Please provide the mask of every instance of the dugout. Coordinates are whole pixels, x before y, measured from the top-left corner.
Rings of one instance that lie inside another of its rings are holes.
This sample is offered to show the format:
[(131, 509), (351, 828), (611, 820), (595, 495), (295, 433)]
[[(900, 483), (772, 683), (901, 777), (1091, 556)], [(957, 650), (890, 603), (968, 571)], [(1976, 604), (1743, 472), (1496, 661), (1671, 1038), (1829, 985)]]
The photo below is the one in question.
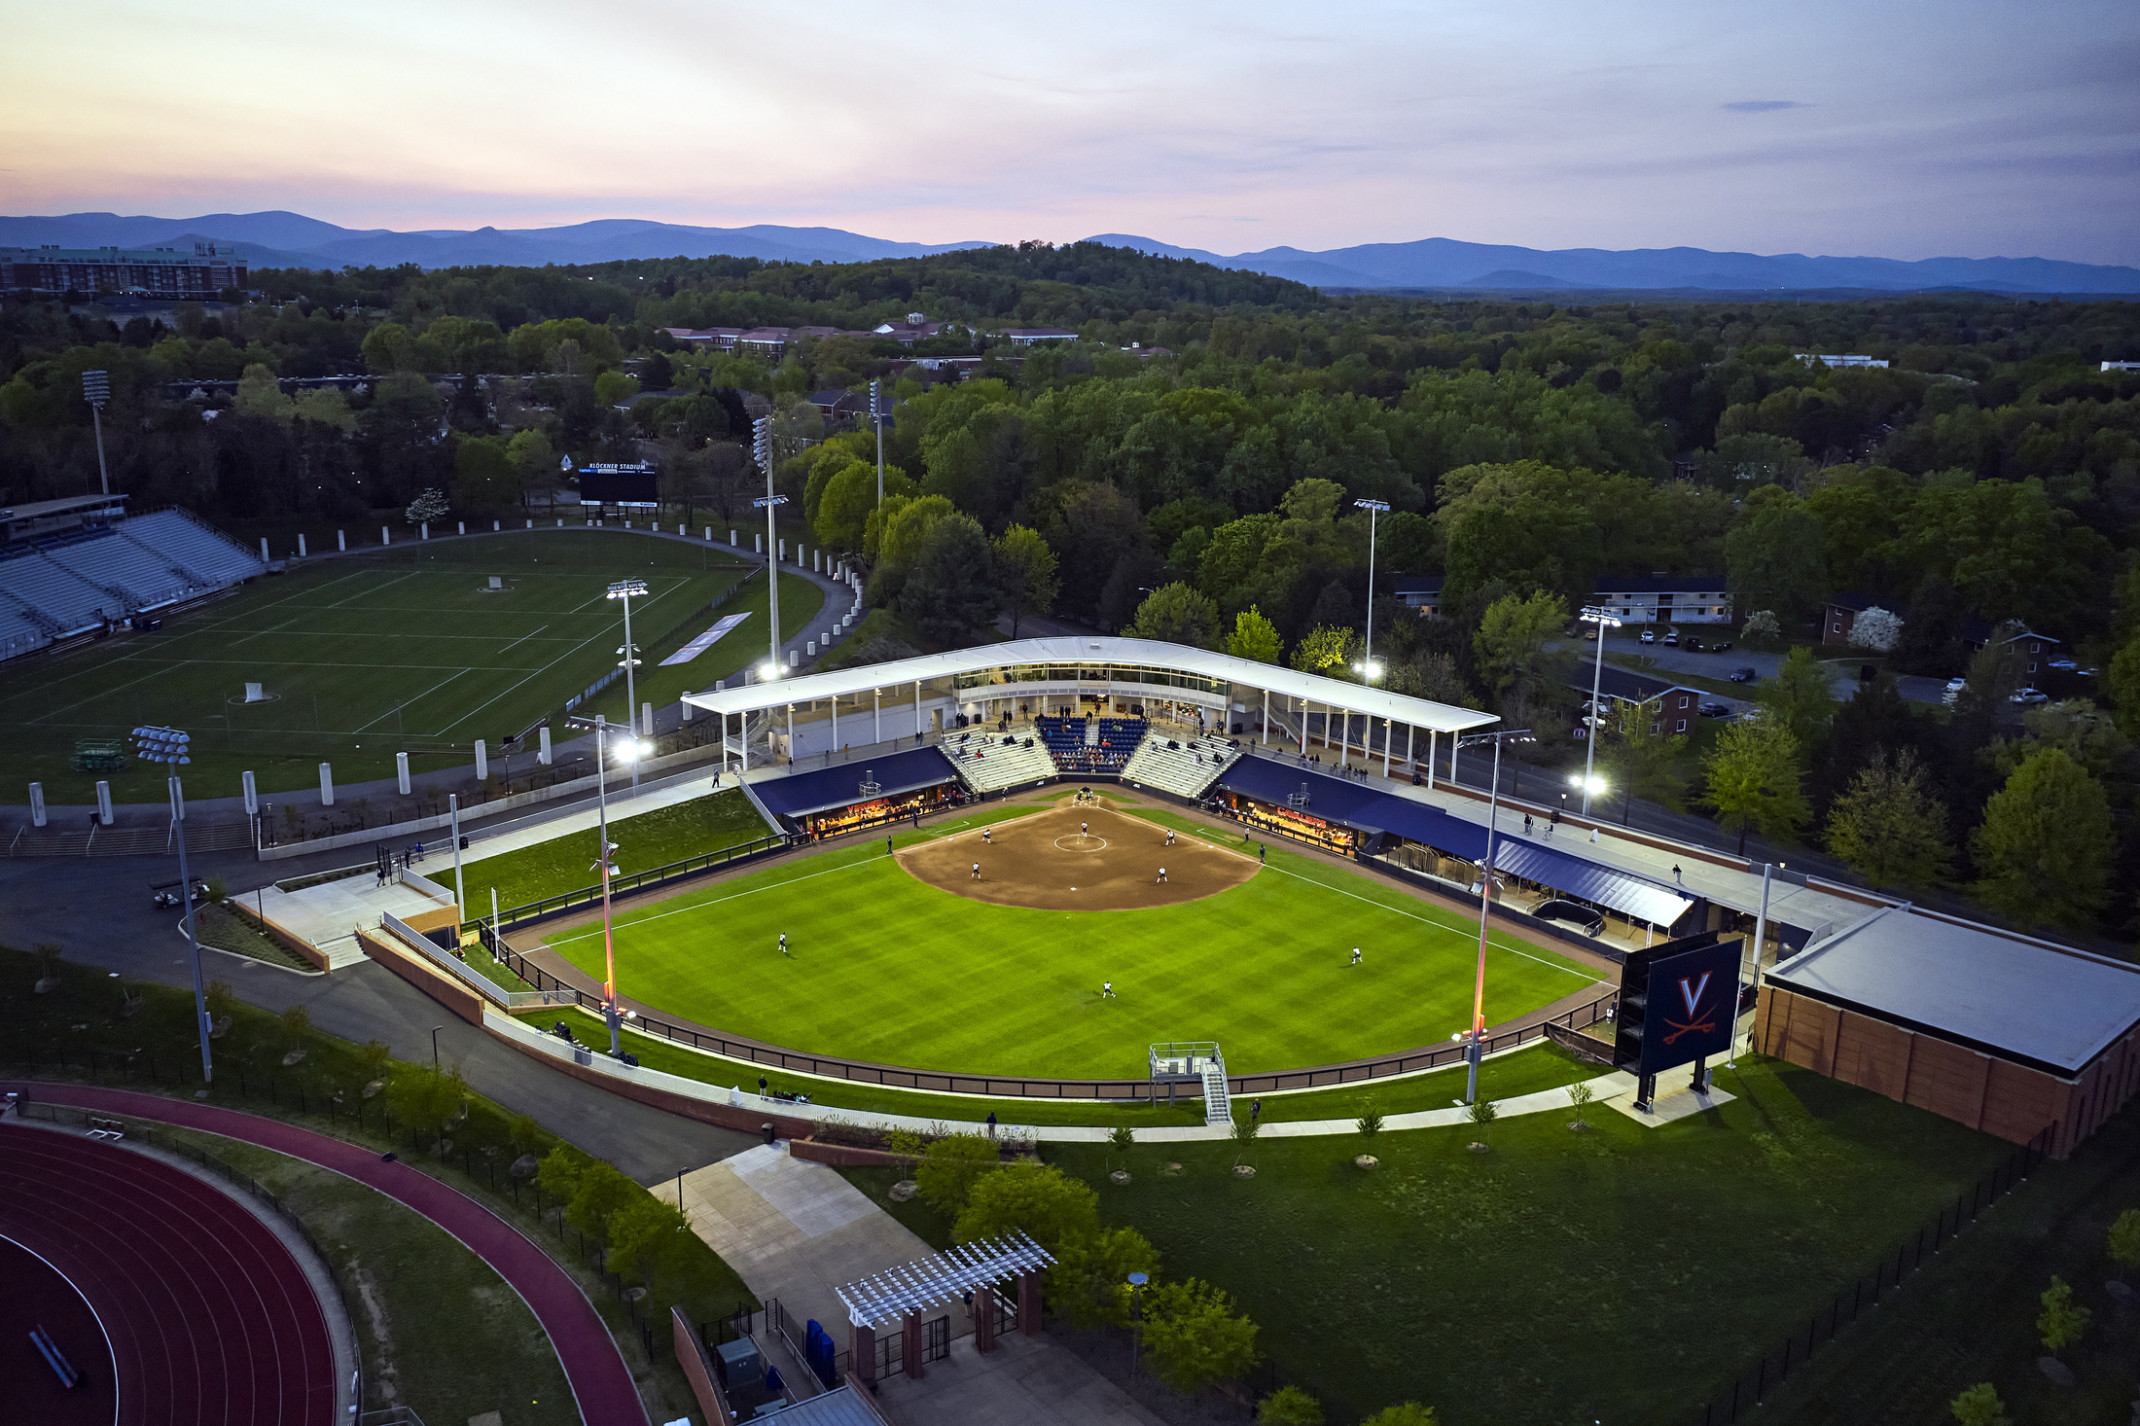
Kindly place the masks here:
[(1753, 1040), (1756, 1050), (2023, 1144), (2055, 1125), (2048, 1153), (2063, 1158), (2140, 1090), (2140, 966), (1904, 906), (1878, 910), (1773, 967), (1761, 991)]
[(963, 792), (951, 763), (937, 747), (929, 746), (810, 771), (752, 780), (751, 792), (793, 834), (813, 840), (928, 814), (963, 802)]

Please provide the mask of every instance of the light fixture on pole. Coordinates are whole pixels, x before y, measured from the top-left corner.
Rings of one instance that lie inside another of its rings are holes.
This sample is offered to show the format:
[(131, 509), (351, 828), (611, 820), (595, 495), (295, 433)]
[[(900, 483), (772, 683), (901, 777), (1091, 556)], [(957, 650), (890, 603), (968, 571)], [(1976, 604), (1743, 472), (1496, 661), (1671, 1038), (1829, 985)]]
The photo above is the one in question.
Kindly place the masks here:
[[(597, 741), (598, 818), (598, 859), (593, 868), (601, 874), (604, 946), (605, 951), (604, 1018), (610, 1033), (610, 1052), (613, 1058), (621, 1054), (620, 1017), (617, 1000), (611, 891), (611, 880), (617, 870), (613, 860), (617, 846), (608, 841), (606, 810), (606, 769), (609, 752), (609, 738), (615, 728), (600, 714), (591, 719), (576, 717), (568, 720), (570, 726), (593, 729)], [(618, 761), (634, 764), (644, 750), (637, 738), (628, 736), (614, 747)]]
[(779, 506), (787, 503), (787, 497), (771, 493), (771, 471), (768, 467), (768, 496), (754, 499), (754, 506), (765, 508), (767, 521), (767, 564), (770, 592), (769, 658), (765, 673), (767, 680), (779, 678), (783, 672), (780, 654), (781, 637), (778, 583), (778, 568), (775, 526), (775, 512)]
[(876, 435), (877, 474), (876, 503), (881, 508), (884, 498), (884, 456), (883, 433), (883, 409), (881, 403), (879, 380), (873, 379), (870, 383), (870, 393), (871, 413)]
[[(650, 592), (645, 580), (632, 578), (615, 582), (607, 587), (605, 598), (622, 602), (623, 613), (624, 643), (619, 651), (627, 682), (627, 722), (636, 735), (642, 731), (639, 726), (639, 712), (635, 689), (635, 669), (639, 662), (636, 647), (631, 636), (630, 599), (635, 596), (644, 597)], [(638, 767), (633, 763), (633, 786), (638, 784)]]
[(1374, 584), (1377, 526), (1379, 514), (1389, 512), (1389, 502), (1371, 499), (1354, 500), (1355, 507), (1367, 510), (1370, 515), (1370, 559), (1367, 588), (1367, 614), (1365, 644), (1362, 662), (1356, 666), (1363, 676), (1363, 682), (1372, 683), (1380, 675), (1381, 669), (1372, 659)]
[(82, 372), (83, 397), (91, 405), (99, 465), (100, 493), (108, 497), (110, 493), (104, 453), (101, 437), (101, 409), (108, 400), (110, 394), (108, 373), (101, 369)]
[(1521, 729), (1482, 734), (1457, 740), (1457, 747), (1490, 741), (1495, 749), (1490, 783), (1488, 839), (1481, 865), (1480, 896), (1480, 926), (1475, 985), (1474, 1012), (1469, 1032), (1467, 1086), (1464, 1103), (1475, 1102), (1478, 1071), (1482, 1057), (1486, 1023), (1483, 1003), (1489, 916), (1493, 886), (1493, 862), (1497, 828), (1498, 776), (1502, 744), (1510, 740), (1527, 742), (1535, 740), (1530, 729)]
[[(213, 1082), (213, 1067), (210, 1042), (212, 1029), (207, 1008), (193, 906), (194, 890), (187, 864), (183, 793), (180, 778), (174, 770), (167, 778), (181, 877), (180, 893), (185, 907), (186, 933), (196, 1000), (196, 1010), (204, 1083)], [(188, 733), (169, 727), (144, 725), (131, 730), (137, 759), (176, 767), (190, 764)]]
[(1582, 812), (1587, 818), (1590, 811), (1590, 799), (1593, 793), (1595, 752), (1602, 724), (1600, 707), (1602, 667), (1606, 627), (1621, 627), (1622, 620), (1600, 607), (1585, 607), (1578, 616), (1579, 620), (1596, 626), (1597, 651), (1595, 656), (1593, 686), (1586, 737), (1586, 759), (1583, 780), (1580, 785), (1583, 791)]

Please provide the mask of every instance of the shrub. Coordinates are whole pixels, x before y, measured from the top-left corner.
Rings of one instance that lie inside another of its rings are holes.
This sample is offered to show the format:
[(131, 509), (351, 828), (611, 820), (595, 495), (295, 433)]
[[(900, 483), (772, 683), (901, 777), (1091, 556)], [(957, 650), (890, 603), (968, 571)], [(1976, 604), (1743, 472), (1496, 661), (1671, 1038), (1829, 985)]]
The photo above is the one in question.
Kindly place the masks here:
[(1362, 1113), (1356, 1121), (1357, 1130), (1362, 1136), (1372, 1137), (1378, 1134), (1384, 1126), (1384, 1117), (1371, 1099), (1365, 1105)]
[(311, 1028), (309, 1010), (304, 1004), (293, 1004), (280, 1013), (278, 1017), (294, 1045), (302, 1045), (308, 1036)]
[(1048, 1297), (1055, 1310), (1077, 1330), (1091, 1330), (1104, 1326), (1127, 1326), (1131, 1319), (1131, 1294), (1127, 1281), (1129, 1273), (1141, 1271), (1153, 1276), (1157, 1274), (1161, 1257), (1147, 1238), (1132, 1227), (1104, 1229), (1063, 1243), (1055, 1252), (1056, 1262), (1048, 1271)]
[(612, 1243), (610, 1230), (613, 1220), (639, 1200), (649, 1196), (633, 1180), (604, 1161), (590, 1160), (581, 1169), (565, 1211), (566, 1221), (584, 1236), (607, 1245)]
[(2011, 1426), (2011, 1422), (1992, 1382), (1983, 1382), (1966, 1389), (1950, 1402), (1950, 1411), (1960, 1426)]
[(1218, 1380), (1240, 1376), (1255, 1363), (1257, 1326), (1236, 1310), (1226, 1292), (1195, 1277), (1182, 1281), (1163, 1284), (1147, 1293), (1139, 1333), (1155, 1376), (1177, 1391), (1188, 1395)]
[(926, 1153), (927, 1143), (920, 1132), (910, 1129), (895, 1129), (886, 1134), (883, 1148), (898, 1161), (902, 1178), (912, 1177), (914, 1163)]
[(930, 1144), (915, 1174), (919, 1194), (930, 1205), (949, 1215), (957, 1215), (963, 1211), (975, 1183), (984, 1175), (1002, 1167), (997, 1145), (985, 1136), (971, 1133), (944, 1136)]
[(2040, 1295), (2041, 1310), (2036, 1324), (2045, 1349), (2054, 1354), (2077, 1342), (2085, 1332), (2092, 1318), (2092, 1311), (2074, 1303), (2072, 1289), (2062, 1278), (2054, 1275), (2048, 1288)]
[(608, 1224), (609, 1256), (607, 1266), (620, 1276), (638, 1276), (651, 1291), (658, 1277), (676, 1267), (688, 1245), (690, 1230), (684, 1216), (676, 1208), (641, 1190), (637, 1197), (614, 1212)]
[(580, 1150), (561, 1142), (542, 1158), (535, 1176), (535, 1184), (542, 1193), (561, 1202), (568, 1202), (576, 1192), (581, 1175), (593, 1161)]
[(423, 1066), (405, 1066), (394, 1074), (387, 1084), (385, 1095), (389, 1112), (401, 1123), (423, 1133), (436, 1135), (442, 1132), (447, 1121), (458, 1113), (467, 1095), (467, 1086), (458, 1068), (444, 1070)]
[(1576, 1115), (1575, 1124), (1580, 1125), (1586, 1123), (1582, 1113), (1595, 1096), (1588, 1083), (1579, 1082), (1567, 1086), (1566, 1093), (1572, 1108)]
[(1112, 1147), (1121, 1151), (1126, 1151), (1134, 1144), (1134, 1132), (1131, 1126), (1119, 1125), (1111, 1129), (1108, 1138)]
[(1324, 1426), (1325, 1414), (1316, 1399), (1296, 1387), (1285, 1386), (1265, 1397), (1259, 1404), (1256, 1419), (1260, 1426)]
[(2106, 1243), (2108, 1254), (2122, 1271), (2140, 1267), (2140, 1209), (2127, 1209), (2122, 1212), (2109, 1228)]
[(1050, 1165), (1022, 1161), (983, 1175), (973, 1185), (952, 1232), (955, 1240), (962, 1242), (994, 1237), (1019, 1229), (1029, 1233), (1042, 1247), (1054, 1252), (1062, 1243), (1090, 1236), (1098, 1230), (1096, 1194), (1089, 1186)]
[(1432, 1409), (1413, 1402), (1406, 1402), (1385, 1409), (1365, 1419), (1361, 1426), (1438, 1426), (1438, 1418)]

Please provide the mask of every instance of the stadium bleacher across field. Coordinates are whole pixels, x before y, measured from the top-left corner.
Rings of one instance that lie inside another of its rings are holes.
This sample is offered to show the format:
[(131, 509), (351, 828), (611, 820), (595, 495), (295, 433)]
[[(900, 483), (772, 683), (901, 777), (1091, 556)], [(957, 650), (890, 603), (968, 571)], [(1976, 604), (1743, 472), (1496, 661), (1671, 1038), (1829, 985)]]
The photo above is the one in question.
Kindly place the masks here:
[(1035, 718), (1035, 728), (1060, 770), (1066, 774), (1118, 776), (1150, 726), (1143, 718), (1045, 717)]
[(18, 543), (0, 551), (0, 657), (12, 657), (150, 609), (223, 589), (264, 572), (265, 566), (253, 553), (180, 510), (170, 508), (112, 525), (99, 525)]
[(962, 781), (975, 793), (988, 793), (1039, 782), (1059, 776), (1059, 768), (1043, 742), (1029, 728), (1010, 733), (976, 730), (946, 735), (940, 747), (950, 757)]
[(1200, 799), (1221, 774), (1241, 757), (1240, 749), (1229, 740), (1210, 736), (1185, 738), (1171, 737), (1156, 729), (1146, 735), (1121, 771), (1124, 781), (1194, 800)]

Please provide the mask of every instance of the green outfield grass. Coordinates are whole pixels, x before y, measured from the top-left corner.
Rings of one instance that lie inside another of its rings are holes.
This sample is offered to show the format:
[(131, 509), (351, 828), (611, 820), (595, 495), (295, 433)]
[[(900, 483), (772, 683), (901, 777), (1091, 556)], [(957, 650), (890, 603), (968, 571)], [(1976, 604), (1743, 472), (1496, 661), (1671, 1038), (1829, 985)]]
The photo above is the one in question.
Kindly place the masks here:
[[(731, 789), (610, 822), (610, 840), (618, 846), (619, 869), (636, 873), (772, 834), (765, 821), (740, 791)], [(492, 856), (464, 862), (463, 877), (476, 914), (487, 915), (490, 888), (496, 888), (499, 908), (508, 909), (596, 884), (593, 866), (597, 835), (592, 828)]]
[[(825, 1054), (942, 1070), (1083, 1078), (1143, 1077), (1149, 1042), (1216, 1038), (1237, 1074), (1352, 1059), (1443, 1041), (1469, 1023), (1476, 930), (1458, 914), (1411, 897), (1379, 881), (1273, 846), (1268, 866), (1236, 889), (1181, 906), (1073, 914), (998, 906), (958, 897), (912, 879), (875, 839), (629, 909), (615, 919), (620, 988), (635, 999), (722, 1030)], [(1540, 947), (1496, 936), (1488, 953), (1486, 1016), (1494, 1024), (1595, 983), (1592, 973)], [(600, 926), (584, 925), (552, 934), (546, 942), (584, 970), (596, 973), (603, 953)], [(901, 836), (909, 844), (1027, 811), (1001, 803)], [(1147, 813), (1154, 821), (1222, 839), (1232, 835), (1171, 813)], [(1347, 967), (1351, 946), (1367, 948), (1364, 967)], [(1118, 998), (1101, 1000), (1101, 981), (1113, 980)], [(782, 931), (790, 936), (790, 955), (776, 949)]]
[[(253, 770), (263, 793), (316, 787), (318, 762), (331, 761), (341, 785), (393, 775), (395, 753), (408, 750), (416, 769), (468, 763), (478, 737), (492, 746), (548, 716), (615, 666), (622, 637), (618, 605), (603, 596), (609, 582), (632, 575), (646, 579), (651, 593), (633, 603), (634, 634), (643, 662), (637, 696), (659, 704), (712, 684), (768, 653), (767, 590), (762, 573), (721, 614), (749, 611), (752, 617), (691, 663), (662, 669), (659, 660), (719, 617), (707, 607), (747, 573), (726, 549), (618, 531), (555, 529), (406, 545), (356, 556), (318, 560), (169, 621), (166, 628), (13, 669), (0, 694), (0, 720), (14, 732), (0, 756), (0, 777), (15, 787), (41, 780), (50, 803), (89, 803), (102, 776), (120, 801), (160, 798), (164, 771), (126, 759), (116, 773), (76, 773), (69, 762), (77, 739), (121, 736), (138, 723), (174, 724), (194, 734), (186, 791), (195, 798), (237, 795), (242, 770)], [(800, 576), (786, 575), (781, 585), (784, 634), (799, 632), (822, 606), (823, 592)], [(626, 701), (621, 682), (585, 708), (624, 718)], [(262, 682), (270, 701), (245, 704), (245, 683)], [(506, 580), (502, 593), (487, 590), (491, 574)]]

